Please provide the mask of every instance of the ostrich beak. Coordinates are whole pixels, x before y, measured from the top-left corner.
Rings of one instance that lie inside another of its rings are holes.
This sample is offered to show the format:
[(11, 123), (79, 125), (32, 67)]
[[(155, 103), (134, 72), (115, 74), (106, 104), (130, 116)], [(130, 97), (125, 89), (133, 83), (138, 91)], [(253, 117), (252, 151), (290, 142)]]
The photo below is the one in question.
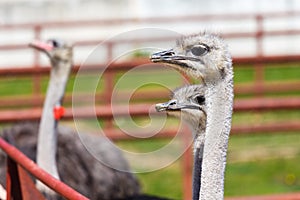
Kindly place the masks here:
[(171, 100), (169, 101), (164, 103), (160, 103), (156, 104), (156, 105), (155, 107), (157, 112), (167, 111), (170, 110), (174, 110), (175, 107), (173, 106), (177, 104), (176, 102), (178, 101), (174, 100)]
[(29, 42), (29, 46), (33, 48), (43, 52), (47, 54), (48, 56), (50, 55), (50, 51), (52, 51), (54, 47), (51, 43), (49, 43), (41, 41), (34, 41), (30, 43)]
[(170, 50), (158, 52), (153, 54), (150, 56), (150, 60), (153, 62), (163, 62), (169, 60), (173, 60), (175, 55), (175, 53), (171, 48)]
[(184, 72), (192, 70), (193, 71), (197, 70), (191, 65), (187, 63), (189, 62), (187, 61), (201, 62), (199, 63), (204, 64), (202, 60), (198, 58), (184, 55), (177, 55), (177, 53), (172, 49), (168, 50), (155, 53), (154, 53), (150, 56), (150, 60), (155, 63), (164, 63), (174, 68)]

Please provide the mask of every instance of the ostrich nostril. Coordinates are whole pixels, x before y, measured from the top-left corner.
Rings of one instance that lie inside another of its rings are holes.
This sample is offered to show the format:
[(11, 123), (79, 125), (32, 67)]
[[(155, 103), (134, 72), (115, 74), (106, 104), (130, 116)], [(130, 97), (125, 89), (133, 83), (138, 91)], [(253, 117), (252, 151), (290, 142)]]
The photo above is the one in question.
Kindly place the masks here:
[(166, 52), (165, 52), (163, 56), (174, 56), (176, 54), (174, 52), (170, 51)]
[(176, 102), (174, 101), (168, 104), (171, 106), (172, 105), (176, 105)]

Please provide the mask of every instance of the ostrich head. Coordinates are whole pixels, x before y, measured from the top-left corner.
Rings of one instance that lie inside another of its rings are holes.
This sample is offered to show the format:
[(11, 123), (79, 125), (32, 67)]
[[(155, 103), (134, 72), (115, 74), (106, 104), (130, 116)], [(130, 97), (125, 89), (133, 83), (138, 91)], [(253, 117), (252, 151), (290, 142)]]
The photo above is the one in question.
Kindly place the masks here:
[(176, 117), (180, 117), (194, 129), (203, 130), (205, 129), (206, 121), (206, 111), (207, 111), (205, 103), (205, 95), (204, 97), (205, 90), (203, 85), (189, 85), (176, 89), (173, 93), (170, 101), (163, 103), (156, 104), (156, 110), (159, 112), (165, 111), (167, 114), (172, 115)]
[(202, 80), (206, 83), (206, 80), (213, 80), (222, 78), (231, 72), (231, 57), (229, 52), (227, 46), (219, 36), (213, 34), (203, 33), (199, 34), (193, 35), (183, 37), (177, 40), (175, 47), (169, 50), (159, 52), (152, 54), (150, 58), (152, 62), (159, 63), (163, 63), (168, 65), (176, 69), (185, 73), (194, 78)]
[[(53, 64), (54, 64), (60, 61), (65, 62), (71, 62), (72, 58), (72, 45), (55, 39), (52, 39), (45, 42), (43, 41), (35, 41), (29, 44), (29, 46), (42, 52), (46, 54), (50, 59), (52, 63)], [(51, 65), (54, 66), (56, 65)]]

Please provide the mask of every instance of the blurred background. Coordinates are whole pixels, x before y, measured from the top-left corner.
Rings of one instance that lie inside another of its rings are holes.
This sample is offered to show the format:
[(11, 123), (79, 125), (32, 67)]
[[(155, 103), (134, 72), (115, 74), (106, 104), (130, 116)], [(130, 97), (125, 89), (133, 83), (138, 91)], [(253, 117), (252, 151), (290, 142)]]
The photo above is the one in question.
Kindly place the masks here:
[[(69, 0), (0, 0), (0, 116), (1, 128), (21, 120), (38, 120), (38, 116), (34, 116), (32, 110), (41, 109), (48, 80), (49, 64), (46, 57), (28, 48), (28, 43), (35, 39), (58, 38), (72, 42), (74, 46), (74, 69), (68, 84), (65, 102), (68, 114), (62, 123), (75, 128), (72, 112), (72, 96), (77, 94), (80, 106), (95, 106), (109, 112), (111, 103), (126, 109), (129, 101), (130, 113), (123, 114), (121, 110), (105, 116), (96, 112), (96, 119), (104, 131), (100, 131), (92, 124), (95, 116), (91, 115), (91, 119), (76, 119), (77, 129), (99, 134), (104, 134), (111, 139), (126, 152), (141, 153), (154, 151), (163, 147), (171, 142), (180, 126), (179, 120), (154, 113), (153, 104), (169, 100), (169, 91), (185, 83), (184, 77), (170, 69), (162, 66), (150, 64), (148, 58), (150, 53), (159, 49), (168, 49), (175, 45), (176, 38), (181, 34), (190, 34), (205, 31), (220, 33), (225, 39), (233, 56), (235, 76), (235, 99), (232, 134), (230, 139), (226, 172), (225, 193), (226, 197), (271, 194), (293, 193), (300, 190), (300, 18), (300, 1), (292, 0), (223, 0), (188, 0), (184, 1), (174, 0), (126, 0), (97, 1)], [(141, 158), (136, 160), (130, 159), (130, 163), (134, 171), (153, 171), (137, 174), (145, 192), (177, 199), (188, 199), (191, 191), (187, 186), (190, 181), (192, 158), (191, 148), (181, 156), (166, 154), (145, 161)], [(96, 105), (92, 105), (84, 100), (89, 85), (88, 80), (97, 80), (95, 96)], [(168, 159), (172, 161), (170, 165), (154, 171), (153, 168)], [(181, 152), (186, 139), (182, 138), (181, 142), (175, 143), (175, 151)], [(100, 69), (104, 72), (101, 77), (94, 72)], [(76, 83), (85, 86), (84, 90), (76, 88)], [(25, 115), (23, 119), (17, 118), (21, 113)], [(129, 71), (138, 67), (136, 71)]]

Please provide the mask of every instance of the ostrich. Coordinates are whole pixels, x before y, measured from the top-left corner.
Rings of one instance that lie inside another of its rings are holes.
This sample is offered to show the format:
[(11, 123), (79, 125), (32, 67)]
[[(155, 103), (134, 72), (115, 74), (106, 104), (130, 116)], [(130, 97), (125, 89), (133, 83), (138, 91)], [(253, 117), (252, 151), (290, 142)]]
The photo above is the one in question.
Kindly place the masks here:
[[(52, 40), (47, 43), (37, 41), (30, 44), (30, 46), (45, 53), (49, 57), (52, 67), (50, 75), (50, 79), (45, 100), (38, 133), (37, 152), (37, 164), (45, 170), (55, 178), (59, 179), (56, 161), (57, 137), (57, 128), (59, 117), (59, 115), (57, 119), (54, 115), (53, 110), (56, 106), (60, 107), (64, 96), (66, 86), (72, 66), (72, 60), (73, 54), (71, 45), (60, 42), (56, 40)], [(48, 193), (53, 192), (49, 188), (39, 181), (37, 181), (37, 186), (41, 191), (45, 191)]]
[(172, 116), (180, 118), (188, 124), (195, 138), (193, 152), (194, 153), (193, 184), (193, 197), (196, 196), (200, 189), (200, 180), (202, 163), (202, 159), (204, 139), (204, 134), (206, 126), (206, 115), (207, 111), (205, 103), (205, 85), (189, 85), (177, 89), (173, 91), (172, 96), (170, 101), (163, 103), (156, 104), (156, 109), (158, 113), (163, 111)]
[[(57, 178), (60, 177), (61, 180), (83, 194), (92, 199), (115, 199), (124, 198), (130, 196), (136, 196), (140, 194), (140, 186), (135, 176), (129, 172), (130, 168), (120, 151), (103, 138), (97, 136), (82, 134), (86, 142), (93, 146), (94, 152), (97, 152), (97, 157), (109, 165), (107, 166), (94, 158), (86, 149), (75, 132), (65, 127), (57, 126), (58, 120), (54, 119), (53, 112), (53, 107), (61, 104), (65, 88), (72, 64), (72, 47), (65, 43), (60, 42), (56, 40), (51, 40), (47, 43), (41, 42), (33, 42), (31, 46), (45, 53), (49, 58), (52, 64), (50, 80), (48, 88), (41, 121), (40, 126), (36, 123), (22, 123), (6, 129), (1, 134), (2, 137), (17, 147), (33, 160), (38, 162), (39, 165)], [(62, 199), (41, 183), (37, 183), (38, 188), (46, 195), (48, 199)], [(5, 185), (5, 154), (0, 150), (0, 166), (1, 184)], [(125, 171), (119, 171), (109, 167), (110, 166), (115, 166), (119, 169), (123, 169)]]
[(186, 36), (178, 40), (176, 45), (173, 49), (152, 54), (150, 58), (152, 62), (163, 63), (201, 81), (205, 86), (205, 92), (207, 111), (206, 124), (206, 128), (204, 136), (202, 168), (201, 175), (201, 185), (200, 192), (196, 183), (193, 183), (193, 189), (198, 189), (193, 197), (194, 200), (199, 199), (205, 200), (215, 199), (219, 200), (224, 198), (224, 176), (226, 164), (226, 158), (229, 135), (231, 127), (231, 123), (233, 103), (233, 72), (231, 56), (226, 45), (218, 35), (206, 33), (201, 33), (194, 35)]
[[(51, 40), (47, 43), (37, 42), (31, 44), (31, 46), (45, 53), (49, 58), (52, 64), (50, 81), (44, 106), (42, 118), (47, 117), (50, 123), (44, 123), (49, 129), (42, 128), (43, 118), (41, 124), (28, 122), (16, 125), (10, 128), (4, 129), (0, 135), (9, 142), (17, 147), (30, 158), (35, 161), (41, 151), (49, 150), (49, 154), (44, 157), (41, 156), (41, 160), (46, 157), (55, 166), (57, 161), (57, 167), (50, 166), (49, 170), (64, 182), (91, 199), (114, 200), (161, 200), (166, 199), (145, 194), (141, 194), (139, 182), (134, 175), (130, 173), (130, 167), (120, 151), (116, 148), (107, 140), (102, 137), (86, 134), (81, 134), (81, 137), (85, 137), (84, 141), (93, 147), (93, 153), (97, 152), (97, 157), (100, 161), (96, 160), (86, 149), (76, 133), (71, 129), (57, 125), (59, 121), (54, 119), (53, 114), (53, 106), (61, 104), (64, 91), (72, 63), (72, 50), (71, 46), (56, 40)], [(0, 151), (0, 183), (5, 185), (5, 157), (4, 153)], [(46, 195), (47, 199), (63, 199), (45, 186), (40, 184), (39, 189)], [(43, 134), (45, 130), (49, 134), (56, 134), (50, 138), (42, 137), (38, 137), (38, 132)], [(44, 144), (41, 149), (36, 148), (40, 142)], [(108, 166), (114, 166), (118, 169), (122, 169), (124, 171), (119, 171)], [(46, 145), (53, 146), (48, 148), (44, 148)], [(44, 166), (49, 167), (47, 161)], [(51, 140), (56, 140), (57, 135), (57, 143)], [(49, 108), (45, 108), (48, 104)], [(104, 160), (104, 163), (99, 162)]]

